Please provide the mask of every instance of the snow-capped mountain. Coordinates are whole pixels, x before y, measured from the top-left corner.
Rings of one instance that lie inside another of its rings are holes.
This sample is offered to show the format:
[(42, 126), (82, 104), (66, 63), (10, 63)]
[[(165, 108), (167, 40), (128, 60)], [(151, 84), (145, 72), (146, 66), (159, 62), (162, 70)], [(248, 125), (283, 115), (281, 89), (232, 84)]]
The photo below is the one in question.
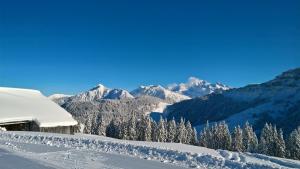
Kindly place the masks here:
[(49, 98), (49, 99), (60, 105), (64, 104), (68, 98), (69, 99), (71, 96), (72, 98), (72, 95), (58, 94), (54, 94), (47, 97)]
[(102, 98), (104, 99), (121, 99), (130, 98), (134, 98), (128, 91), (121, 89), (113, 89), (109, 91), (107, 95), (104, 95), (106, 96)]
[(181, 117), (191, 121), (194, 126), (205, 124), (207, 120), (211, 122), (224, 120), (233, 126), (238, 124), (242, 125), (247, 121), (253, 124), (255, 128), (262, 128), (265, 122), (273, 123), (287, 131), (297, 127), (300, 123), (300, 67), (283, 73), (272, 80), (261, 84), (250, 85), (243, 87), (224, 91), (223, 93), (214, 93), (200, 98), (196, 98), (176, 103), (166, 108), (165, 113), (169, 118), (175, 117), (177, 120)]
[(85, 101), (83, 102), (94, 101), (104, 99), (120, 99), (129, 98), (133, 98), (133, 97), (128, 91), (121, 89), (110, 89), (101, 84), (98, 85), (86, 92), (81, 93), (77, 95), (73, 96), (69, 98), (72, 101)]
[(194, 98), (195, 97), (199, 97), (216, 92), (222, 92), (222, 91), (230, 89), (229, 87), (220, 83), (212, 84), (204, 80), (199, 79), (195, 77), (190, 77), (186, 83), (174, 84), (169, 85), (168, 84), (167, 89), (172, 91), (178, 93)]
[(140, 86), (140, 87), (136, 89), (131, 92), (130, 92), (133, 96), (138, 97), (143, 96), (145, 95), (159, 98), (165, 100), (170, 103), (178, 102), (184, 100), (190, 99), (190, 97), (174, 92), (167, 89), (159, 85), (152, 85), (148, 86)]

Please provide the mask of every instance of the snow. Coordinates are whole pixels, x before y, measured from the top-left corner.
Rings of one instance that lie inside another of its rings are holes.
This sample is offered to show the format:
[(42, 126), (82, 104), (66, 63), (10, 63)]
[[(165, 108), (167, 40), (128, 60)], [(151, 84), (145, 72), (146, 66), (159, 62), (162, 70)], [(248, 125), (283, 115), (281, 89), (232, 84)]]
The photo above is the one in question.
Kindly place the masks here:
[(300, 161), (278, 158), (257, 154), (233, 152), (222, 150), (214, 150), (206, 148), (176, 143), (161, 143), (121, 140), (114, 139), (105, 137), (79, 134), (75, 135), (69, 135), (33, 132), (8, 132), (2, 131), (0, 134), (0, 161), (3, 156), (3, 151), (9, 152), (9, 157), (4, 156), (4, 158), (23, 158), (35, 162), (37, 165), (42, 164), (47, 167), (58, 168), (140, 168), (148, 169), (157, 168), (180, 168), (184, 167), (195, 168), (253, 168), (257, 169), (262, 168), (300, 168)]
[(59, 94), (54, 94), (47, 97), (50, 99), (53, 100), (64, 98), (65, 98), (73, 96), (73, 95)]
[(84, 92), (81, 93), (71, 97), (70, 98), (71, 101), (94, 101), (102, 99), (119, 99), (130, 98), (134, 98), (128, 91), (121, 89), (112, 89), (108, 88), (101, 84), (98, 84), (98, 85), (88, 91)]
[(69, 126), (77, 125), (77, 121), (75, 121), (69, 113), (46, 97), (41, 94), (42, 93), (36, 90), (12, 88), (0, 87), (0, 123), (14, 122), (21, 121), (34, 121), (41, 127)]
[(150, 85), (148, 86), (141, 86), (138, 88), (132, 91), (131, 94), (136, 97), (138, 97), (146, 95), (159, 98), (170, 102), (172, 103), (177, 102), (184, 100), (190, 99), (190, 97), (177, 93), (176, 93), (165, 88), (159, 85)]
[(193, 98), (196, 97), (200, 97), (205, 95), (210, 94), (214, 92), (217, 92), (230, 89), (229, 87), (220, 83), (212, 84), (204, 80), (199, 79), (195, 77), (190, 77), (186, 83), (182, 83), (178, 84), (175, 83), (167, 86), (167, 89), (175, 92), (181, 94), (186, 95)]

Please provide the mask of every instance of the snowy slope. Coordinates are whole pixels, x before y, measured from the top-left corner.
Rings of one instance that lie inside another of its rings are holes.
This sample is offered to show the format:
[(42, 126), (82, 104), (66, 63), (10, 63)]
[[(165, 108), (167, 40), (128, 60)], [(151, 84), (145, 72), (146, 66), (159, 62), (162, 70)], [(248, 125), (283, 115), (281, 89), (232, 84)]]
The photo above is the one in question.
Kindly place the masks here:
[(34, 121), (41, 127), (67, 126), (76, 125), (77, 123), (72, 117), (69, 113), (36, 90), (26, 89), (10, 88), (0, 87), (0, 123), (12, 122), (17, 121)]
[(131, 92), (130, 92), (133, 96), (138, 97), (146, 95), (154, 97), (157, 97), (171, 103), (178, 102), (184, 100), (190, 99), (190, 97), (177, 93), (171, 91), (166, 89), (163, 87), (159, 85), (151, 85), (149, 86), (140, 86), (140, 87), (136, 89)]
[[(150, 168), (179, 168), (175, 166), (195, 168), (250, 168), (257, 169), (262, 168), (266, 169), (273, 168), (300, 168), (300, 161), (271, 157), (259, 154), (239, 153), (221, 150), (215, 150), (176, 143), (160, 143), (119, 140), (105, 137), (88, 135), (74, 135), (76, 136), (57, 134), (30, 132), (0, 132), (0, 149), (4, 150), (13, 154), (17, 154), (22, 157), (43, 165), (54, 168), (126, 168)], [(150, 163), (145, 160), (164, 162), (159, 165), (156, 163)], [(104, 159), (109, 156), (110, 164), (108, 167)], [(124, 162), (122, 166), (118, 167), (116, 164)], [(2, 151), (0, 151), (1, 158), (3, 158)], [(139, 159), (145, 159), (144, 162)], [(15, 161), (17, 163), (23, 161)], [(118, 156), (121, 154), (123, 157)], [(131, 165), (136, 164), (137, 166)]]
[(195, 77), (190, 77), (186, 83), (174, 84), (168, 85), (167, 89), (193, 98), (195, 97), (199, 97), (216, 92), (222, 92), (222, 91), (230, 89), (229, 87), (220, 83), (212, 84), (204, 80), (199, 79)]
[(225, 120), (230, 126), (241, 125), (248, 121), (253, 124), (254, 128), (259, 129), (263, 127), (264, 123), (269, 122), (277, 125), (277, 127), (282, 128), (288, 133), (293, 129), (300, 125), (300, 67), (283, 73), (272, 80), (264, 83), (245, 86), (245, 87), (228, 90), (220, 94), (216, 94), (214, 93), (200, 98), (196, 98), (171, 105), (164, 111), (170, 118), (174, 117), (177, 119), (184, 117), (192, 122), (194, 126), (202, 125), (206, 123), (207, 120), (212, 122)]

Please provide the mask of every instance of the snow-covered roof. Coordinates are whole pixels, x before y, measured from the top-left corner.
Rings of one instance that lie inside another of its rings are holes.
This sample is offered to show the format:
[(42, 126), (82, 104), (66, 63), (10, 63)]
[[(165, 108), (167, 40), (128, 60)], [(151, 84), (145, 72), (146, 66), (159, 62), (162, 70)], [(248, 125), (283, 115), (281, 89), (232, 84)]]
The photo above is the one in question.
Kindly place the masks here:
[(35, 90), (14, 88), (0, 87), (0, 123), (5, 123), (21, 121), (34, 121), (41, 127), (71, 126), (76, 125), (77, 123), (68, 112), (46, 97), (39, 91)]

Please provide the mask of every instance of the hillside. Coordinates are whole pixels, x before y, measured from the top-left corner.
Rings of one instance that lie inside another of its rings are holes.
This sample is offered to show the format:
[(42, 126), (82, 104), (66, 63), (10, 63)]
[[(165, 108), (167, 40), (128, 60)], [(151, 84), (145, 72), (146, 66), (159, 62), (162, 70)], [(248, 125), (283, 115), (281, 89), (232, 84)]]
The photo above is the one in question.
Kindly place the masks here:
[(283, 73), (272, 80), (261, 84), (250, 85), (240, 88), (228, 90), (221, 93), (214, 93), (200, 98), (196, 98), (180, 102), (168, 107), (164, 113), (169, 118), (175, 117), (175, 119), (179, 119), (181, 117), (191, 121), (194, 126), (200, 126), (205, 123), (207, 120), (211, 122), (224, 120), (232, 126), (238, 124), (242, 125), (247, 121), (253, 124), (256, 129), (261, 128), (265, 122), (270, 122), (282, 128), (288, 132), (300, 125), (300, 67)]

